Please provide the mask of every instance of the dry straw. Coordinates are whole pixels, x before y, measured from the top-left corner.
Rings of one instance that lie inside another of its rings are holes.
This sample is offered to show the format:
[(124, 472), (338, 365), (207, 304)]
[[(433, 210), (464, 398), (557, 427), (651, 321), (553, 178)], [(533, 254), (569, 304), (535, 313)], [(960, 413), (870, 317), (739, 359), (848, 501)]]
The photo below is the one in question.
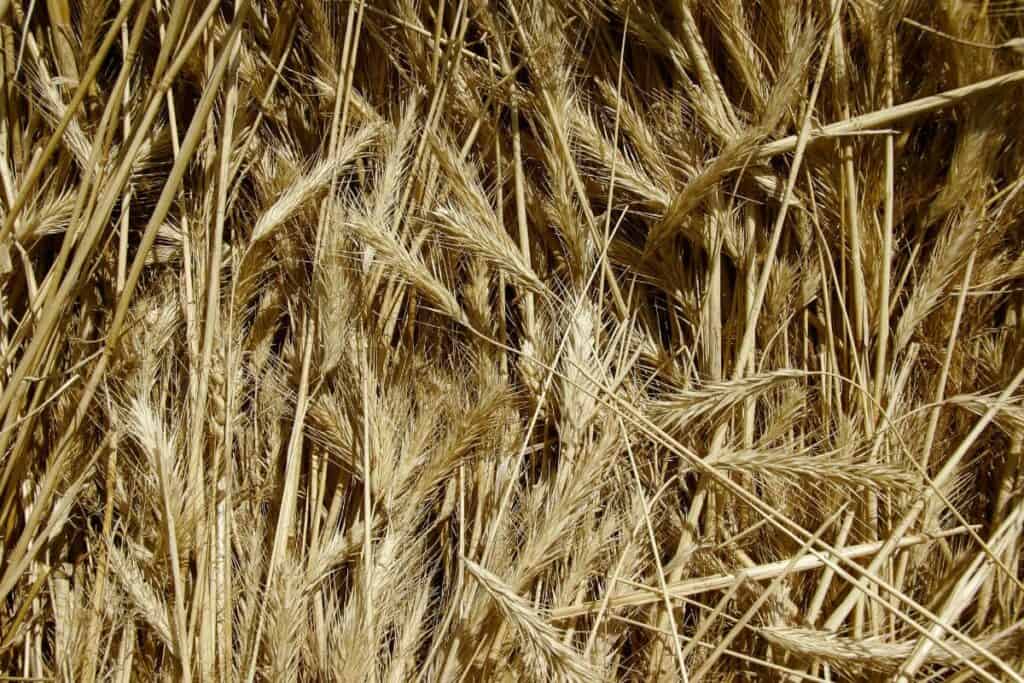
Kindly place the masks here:
[(411, 681), (1024, 680), (1024, 249), (1024, 4), (1018, 1), (732, 0), (236, 0), (0, 0), (0, 680)]

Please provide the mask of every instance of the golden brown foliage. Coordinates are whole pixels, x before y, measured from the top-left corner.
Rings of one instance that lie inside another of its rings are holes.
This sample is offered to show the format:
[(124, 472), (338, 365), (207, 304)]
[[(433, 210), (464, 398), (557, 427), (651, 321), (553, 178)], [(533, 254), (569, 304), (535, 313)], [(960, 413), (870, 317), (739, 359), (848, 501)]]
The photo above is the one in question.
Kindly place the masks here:
[(549, 680), (1024, 680), (1024, 248), (1024, 4), (1015, 0), (282, 0), (0, 0), (0, 658), (0, 680), (372, 681)]

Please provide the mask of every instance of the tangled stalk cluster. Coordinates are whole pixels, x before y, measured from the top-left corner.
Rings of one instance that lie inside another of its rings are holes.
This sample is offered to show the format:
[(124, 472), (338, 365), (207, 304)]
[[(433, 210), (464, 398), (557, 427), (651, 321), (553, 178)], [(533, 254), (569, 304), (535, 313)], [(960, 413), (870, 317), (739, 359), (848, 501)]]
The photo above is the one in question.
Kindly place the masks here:
[(1024, 680), (1024, 222), (1024, 3), (997, 0), (0, 0), (0, 680), (367, 681)]

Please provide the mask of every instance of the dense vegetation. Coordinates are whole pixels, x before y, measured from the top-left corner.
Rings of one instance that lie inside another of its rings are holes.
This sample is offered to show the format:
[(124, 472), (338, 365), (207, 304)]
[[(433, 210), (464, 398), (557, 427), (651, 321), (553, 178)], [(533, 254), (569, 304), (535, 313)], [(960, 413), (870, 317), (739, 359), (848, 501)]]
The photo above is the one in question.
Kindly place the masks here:
[(1024, 4), (1009, 0), (0, 0), (0, 421), (0, 680), (374, 681), (541, 680), (1024, 680), (1024, 391)]

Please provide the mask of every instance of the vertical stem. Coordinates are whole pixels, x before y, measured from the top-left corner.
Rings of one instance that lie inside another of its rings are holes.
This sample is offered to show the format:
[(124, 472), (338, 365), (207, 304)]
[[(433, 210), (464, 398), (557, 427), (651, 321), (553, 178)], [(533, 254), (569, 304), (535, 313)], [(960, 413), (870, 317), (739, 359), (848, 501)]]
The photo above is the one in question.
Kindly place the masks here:
[[(874, 380), (874, 397), (876, 404), (880, 403), (884, 380), (883, 377), (886, 365), (889, 334), (890, 285), (894, 222), (894, 182), (895, 136), (891, 134), (885, 136), (885, 190), (883, 232), (883, 249), (881, 259), (882, 270), (879, 278), (878, 325)], [(893, 107), (894, 55), (894, 45), (891, 35), (886, 44), (885, 102), (886, 107)]]
[(372, 578), (373, 572), (372, 543), (373, 512), (371, 476), (371, 461), (370, 450), (371, 446), (370, 431), (372, 427), (370, 416), (370, 403), (369, 370), (371, 363), (369, 355), (369, 335), (365, 339), (365, 347), (364, 367), (362, 373), (362, 402), (363, 414), (362, 447), (363, 511), (364, 522), (363, 527), (364, 592), (365, 610), (365, 627), (369, 630), (373, 623), (373, 611)]

